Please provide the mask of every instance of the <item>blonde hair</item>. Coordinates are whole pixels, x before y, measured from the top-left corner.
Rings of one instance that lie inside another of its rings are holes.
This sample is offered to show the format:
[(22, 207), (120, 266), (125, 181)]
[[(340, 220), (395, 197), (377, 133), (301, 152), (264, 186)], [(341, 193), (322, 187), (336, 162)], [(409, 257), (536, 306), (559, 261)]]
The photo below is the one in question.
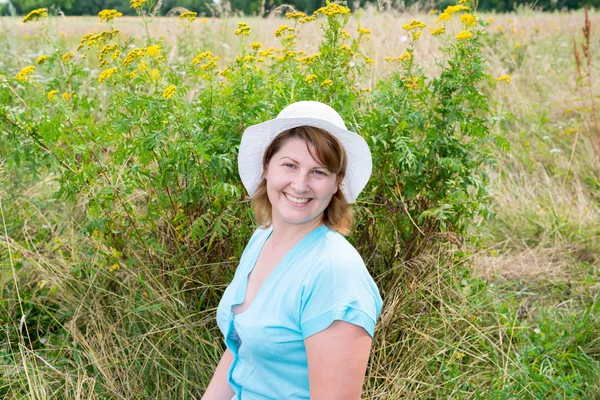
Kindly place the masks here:
[[(340, 185), (346, 175), (347, 157), (344, 147), (333, 135), (322, 129), (309, 126), (300, 126), (282, 132), (276, 136), (266, 149), (263, 158), (263, 174), (266, 173), (271, 158), (279, 151), (286, 141), (292, 138), (300, 139), (304, 141), (311, 156), (331, 172), (336, 174), (336, 185)], [(350, 232), (352, 224), (352, 210), (340, 187), (333, 196), (323, 215), (323, 222), (330, 228), (344, 235)], [(266, 180), (263, 178), (252, 198), (257, 222), (261, 225), (267, 227), (271, 225), (272, 207), (267, 194)], [(315, 154), (313, 154), (309, 145), (313, 146)]]

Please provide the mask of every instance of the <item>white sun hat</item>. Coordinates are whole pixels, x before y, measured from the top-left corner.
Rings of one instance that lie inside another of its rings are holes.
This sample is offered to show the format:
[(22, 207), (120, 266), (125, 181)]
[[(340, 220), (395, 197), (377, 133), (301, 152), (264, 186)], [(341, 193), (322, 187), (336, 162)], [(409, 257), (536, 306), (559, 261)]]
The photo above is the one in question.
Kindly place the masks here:
[(262, 180), (263, 167), (262, 163), (264, 154), (268, 146), (279, 133), (300, 126), (308, 126), (320, 128), (328, 132), (338, 139), (345, 149), (347, 156), (347, 166), (346, 175), (340, 188), (349, 204), (354, 202), (369, 180), (372, 170), (372, 160), (369, 148), (364, 139), (356, 133), (346, 129), (345, 123), (339, 114), (331, 107), (323, 103), (315, 101), (301, 101), (291, 104), (284, 108), (275, 119), (248, 127), (242, 135), (238, 158), (238, 168), (241, 179), (246, 189), (252, 197)]

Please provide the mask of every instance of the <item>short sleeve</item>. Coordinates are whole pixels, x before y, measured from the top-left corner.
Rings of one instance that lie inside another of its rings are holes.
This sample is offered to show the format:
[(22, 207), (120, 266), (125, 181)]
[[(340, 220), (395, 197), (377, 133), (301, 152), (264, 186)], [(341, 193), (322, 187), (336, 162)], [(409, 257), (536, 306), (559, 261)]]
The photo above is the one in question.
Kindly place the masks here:
[(336, 320), (342, 320), (363, 327), (373, 338), (375, 324), (381, 310), (382, 302), (378, 289), (357, 252), (354, 257), (344, 257), (340, 260), (334, 260), (326, 262), (315, 268), (315, 272), (307, 282), (303, 290), (300, 323), (302, 335), (304, 339), (327, 328)]

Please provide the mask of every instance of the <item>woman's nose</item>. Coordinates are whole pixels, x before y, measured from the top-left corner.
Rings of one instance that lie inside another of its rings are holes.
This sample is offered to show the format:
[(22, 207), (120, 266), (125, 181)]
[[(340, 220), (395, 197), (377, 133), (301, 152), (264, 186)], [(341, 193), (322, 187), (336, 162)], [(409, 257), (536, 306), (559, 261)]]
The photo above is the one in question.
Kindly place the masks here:
[(298, 193), (302, 193), (308, 191), (308, 178), (305, 174), (299, 173), (292, 179), (292, 181), (290, 184), (291, 188), (296, 192)]

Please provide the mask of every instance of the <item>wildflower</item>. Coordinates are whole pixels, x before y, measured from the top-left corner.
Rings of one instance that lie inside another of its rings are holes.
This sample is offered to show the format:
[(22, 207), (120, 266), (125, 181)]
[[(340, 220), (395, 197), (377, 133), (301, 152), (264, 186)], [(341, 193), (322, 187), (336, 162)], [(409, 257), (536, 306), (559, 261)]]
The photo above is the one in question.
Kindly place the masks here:
[(259, 56), (266, 57), (264, 56), (269, 56), (273, 54), (273, 51), (271, 50), (264, 50), (259, 52)]
[(489, 17), (488, 20), (488, 22), (493, 24), (495, 21), (493, 17)]
[(334, 82), (330, 79), (327, 79), (323, 81), (320, 85), (320, 87), (321, 87), (328, 85), (332, 85), (333, 83)]
[(401, 61), (405, 61), (409, 62), (413, 59), (414, 55), (413, 54), (409, 52), (406, 52), (399, 56), (399, 60)]
[(42, 64), (49, 59), (49, 57), (45, 55), (42, 55), (37, 58), (35, 63), (38, 64)]
[(418, 40), (420, 36), (422, 33), (422, 31), (418, 31), (416, 32), (415, 32), (413, 36), (414, 38), (414, 40)]
[(118, 263), (113, 264), (109, 269), (110, 274), (111, 273), (119, 269), (120, 269), (120, 267)]
[(160, 77), (160, 73), (158, 69), (154, 69), (150, 72), (150, 76), (153, 81), (158, 79)]
[(25, 23), (39, 20), (41, 18), (46, 17), (48, 16), (48, 12), (46, 8), (40, 8), (32, 11), (26, 15), (22, 21), (23, 22)]
[(100, 83), (107, 79), (109, 79), (112, 75), (113, 73), (117, 72), (117, 69), (115, 68), (112, 68), (102, 71), (98, 79), (98, 83), (99, 81)]
[(405, 84), (403, 85), (407, 88), (412, 89), (417, 89), (418, 87), (418, 79), (419, 78), (415, 77), (414, 78), (407, 80)]
[(371, 31), (369, 29), (363, 28), (359, 28), (358, 30), (359, 34), (363, 35), (364, 34), (371, 34)]
[(260, 62), (258, 63), (264, 62), (265, 58), (264, 60), (264, 57), (259, 57), (258, 59), (257, 57), (257, 62)]
[(130, 0), (130, 8), (137, 9), (137, 8), (141, 8), (146, 2), (146, 0)]
[(408, 24), (406, 24), (402, 25), (402, 28), (408, 31), (416, 29), (421, 29), (425, 27), (426, 25), (422, 22), (417, 20), (413, 20)]
[(351, 53), (353, 53), (353, 52), (350, 47), (346, 44), (342, 44), (339, 48), (341, 50), (347, 51)]
[(281, 25), (275, 32), (275, 36), (278, 37), (282, 36), (285, 31), (291, 29), (286, 25)]
[(315, 20), (315, 16), (309, 16), (299, 19), (300, 24), (301, 23), (307, 23)]
[(497, 28), (497, 30), (501, 32), (504, 31), (504, 27), (501, 25), (500, 24)]
[(212, 53), (211, 51), (207, 51), (202, 53), (201, 53), (193, 59), (192, 63), (195, 65), (201, 64), (200, 63), (201, 61), (207, 58), (208, 58), (212, 57)]
[(326, 6), (318, 9), (314, 12), (314, 15), (322, 14), (331, 17), (338, 15), (350, 14), (350, 9), (346, 7), (340, 5), (336, 3), (330, 3)]
[(437, 28), (432, 31), (431, 34), (435, 36), (435, 35), (439, 35), (445, 32), (445, 27), (442, 26), (442, 27)]
[(465, 4), (469, 2), (469, 0), (459, 0), (459, 4)]
[(239, 23), (238, 24), (238, 29), (234, 31), (235, 36), (236, 35), (247, 36), (250, 34), (250, 26), (248, 26), (245, 22), (241, 22)]
[(56, 96), (58, 93), (58, 91), (56, 90), (52, 90), (47, 93), (47, 98), (50, 100), (55, 100)]
[(217, 67), (216, 62), (217, 61), (218, 61), (221, 59), (217, 56), (215, 56), (209, 60), (206, 64), (200, 66), (200, 69), (205, 70), (211, 67)]
[(137, 68), (142, 73), (148, 70), (149, 68), (148, 64), (144, 61), (141, 61)]
[(64, 53), (61, 58), (62, 62), (66, 63), (73, 59), (74, 57), (74, 53), (72, 52), (66, 52), (68, 53)]
[(502, 82), (511, 83), (511, 77), (508, 75), (504, 75), (497, 78), (497, 81)]
[(126, 66), (135, 60), (140, 58), (144, 56), (145, 50), (144, 48), (135, 48), (137, 49), (132, 49), (127, 55), (122, 63), (122, 66)]
[(164, 91), (162, 95), (162, 98), (169, 99), (176, 93), (176, 86), (174, 85), (169, 85)]
[(453, 6), (448, 6), (445, 10), (444, 12), (450, 15), (451, 15), (457, 12), (462, 11), (468, 10), (468, 7), (465, 6), (461, 4)]
[(244, 57), (243, 56), (243, 61), (250, 62), (255, 61), (255, 57), (253, 55), (249, 55)]
[(181, 13), (178, 18), (180, 19), (184, 19), (189, 21), (192, 22), (196, 19), (197, 15), (197, 13), (192, 11), (186, 11), (182, 13)]
[(317, 79), (317, 76), (313, 74), (311, 74), (307, 76), (306, 75), (305, 82), (309, 84), (313, 82), (313, 81)]
[(31, 80), (29, 75), (35, 70), (35, 66), (31, 65), (24, 68), (15, 76), (16, 79), (20, 81), (27, 81)]
[(107, 21), (107, 22), (113, 20), (114, 18), (121, 17), (123, 14), (115, 9), (109, 10), (106, 9), (99, 12), (98, 15), (100, 19), (100, 22)]
[(137, 70), (134, 70), (130, 72), (129, 77), (130, 79), (134, 79), (137, 75)]
[(430, 9), (428, 13), (428, 14), (432, 15), (436, 15), (439, 11), (440, 10), (434, 9)]
[(295, 11), (297, 12), (289, 12), (285, 14), (285, 17), (288, 19), (297, 19), (301, 18), (306, 17), (306, 14), (303, 12)]
[(441, 13), (435, 23), (437, 24), (442, 21), (448, 21), (451, 19), (451, 15), (445, 12), (444, 12), (442, 13)]
[(255, 50), (257, 50), (261, 48), (262, 46), (262, 44), (257, 42), (254, 42), (250, 44), (250, 47)]
[(72, 96), (72, 94), (68, 92), (66, 92), (62, 94), (62, 99), (67, 101), (71, 100)]
[(376, 62), (372, 59), (368, 57), (365, 57), (365, 61), (366, 63), (371, 65), (375, 63)]
[(460, 17), (460, 22), (462, 22), (465, 26), (469, 27), (475, 25), (477, 22), (477, 18), (475, 15), (469, 14), (465, 14)]
[(472, 37), (473, 35), (472, 33), (462, 30), (458, 35), (457, 33), (456, 38), (461, 40), (463, 39), (467, 39)]
[(153, 45), (146, 48), (146, 55), (152, 57), (159, 55), (161, 47), (160, 45)]
[(347, 31), (343, 30), (340, 31), (340, 32), (343, 38), (346, 39), (350, 38), (350, 36)]

